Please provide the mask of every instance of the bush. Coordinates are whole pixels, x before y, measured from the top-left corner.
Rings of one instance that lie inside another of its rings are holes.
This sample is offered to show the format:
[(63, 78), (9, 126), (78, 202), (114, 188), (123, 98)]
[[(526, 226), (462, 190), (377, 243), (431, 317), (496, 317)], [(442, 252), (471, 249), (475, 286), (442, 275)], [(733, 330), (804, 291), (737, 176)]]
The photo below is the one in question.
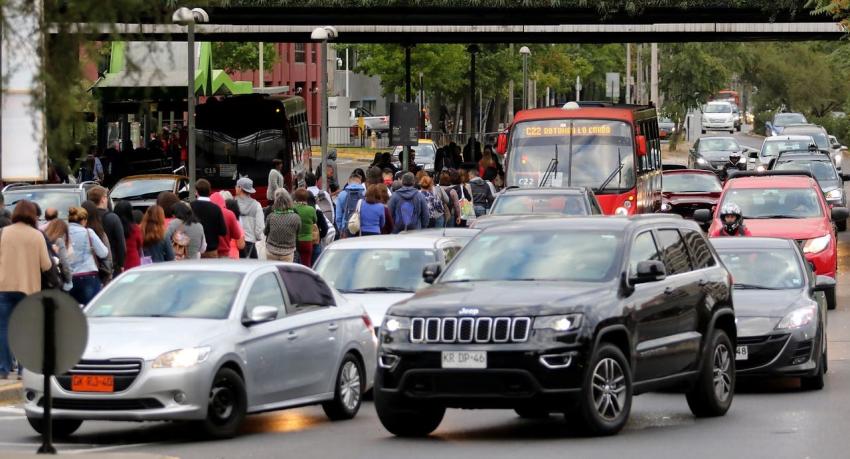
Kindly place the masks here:
[(766, 133), (765, 122), (772, 121), (775, 111), (771, 110), (763, 110), (755, 113), (754, 118), (753, 129), (754, 133), (762, 135)]
[(837, 118), (830, 115), (823, 117), (809, 117), (808, 119), (811, 123), (820, 125), (824, 127), (830, 135), (836, 136), (842, 145), (846, 145), (850, 144), (850, 119), (847, 117), (843, 117)]

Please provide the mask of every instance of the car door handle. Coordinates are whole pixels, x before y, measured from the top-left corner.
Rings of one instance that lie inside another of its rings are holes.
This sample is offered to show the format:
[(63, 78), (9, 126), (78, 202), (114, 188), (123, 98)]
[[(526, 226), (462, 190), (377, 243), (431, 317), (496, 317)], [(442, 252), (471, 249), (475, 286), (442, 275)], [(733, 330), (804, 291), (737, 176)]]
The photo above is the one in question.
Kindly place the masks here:
[(668, 287), (664, 289), (664, 294), (667, 295), (671, 295), (674, 293), (675, 289), (671, 287)]
[(338, 330), (339, 326), (339, 325), (338, 325), (334, 323), (328, 325), (328, 330), (332, 332)]
[(287, 336), (287, 339), (291, 341), (297, 339), (299, 335), (298, 334), (294, 332), (290, 332)]

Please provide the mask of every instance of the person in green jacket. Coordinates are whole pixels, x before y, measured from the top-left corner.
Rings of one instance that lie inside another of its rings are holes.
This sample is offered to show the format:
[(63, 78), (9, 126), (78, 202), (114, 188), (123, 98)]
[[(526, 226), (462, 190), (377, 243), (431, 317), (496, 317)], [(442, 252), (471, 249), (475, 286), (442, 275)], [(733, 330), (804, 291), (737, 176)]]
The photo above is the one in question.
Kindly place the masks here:
[(297, 238), (297, 249), (300, 259), (300, 263), (308, 267), (312, 267), (312, 258), (314, 239), (314, 232), (318, 233), (316, 209), (308, 204), (309, 192), (306, 188), (299, 188), (294, 192), (295, 206), (295, 210), (301, 219), (301, 226)]

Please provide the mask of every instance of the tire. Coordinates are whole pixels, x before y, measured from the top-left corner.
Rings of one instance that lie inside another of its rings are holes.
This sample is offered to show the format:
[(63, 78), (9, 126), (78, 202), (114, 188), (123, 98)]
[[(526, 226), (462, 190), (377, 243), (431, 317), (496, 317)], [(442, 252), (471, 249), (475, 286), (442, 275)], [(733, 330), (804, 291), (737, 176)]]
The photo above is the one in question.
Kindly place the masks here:
[(840, 220), (836, 222), (836, 225), (837, 231), (842, 232), (846, 231), (847, 227), (847, 220)]
[(516, 408), (514, 410), (519, 417), (525, 419), (545, 419), (549, 417), (550, 413), (546, 410), (535, 408)]
[(360, 409), (363, 398), (365, 386), (365, 380), (362, 365), (356, 357), (351, 354), (347, 354), (344, 358), (338, 370), (335, 385), (335, 394), (333, 400), (322, 404), (322, 408), (329, 419), (333, 421), (346, 420), (354, 418)]
[(407, 406), (389, 400), (376, 389), (375, 394), (375, 408), (380, 421), (386, 430), (398, 437), (424, 437), (435, 431), (442, 421), (446, 411), (444, 407), (430, 407), (425, 405)]
[(692, 389), (686, 393), (687, 402), (693, 414), (697, 417), (710, 417), (723, 416), (729, 409), (734, 398), (735, 378), (735, 354), (730, 339), (723, 330), (717, 329), (711, 334), (710, 344), (701, 364), (701, 370), (696, 382)]
[(247, 409), (247, 397), (244, 382), (240, 376), (233, 370), (228, 368), (221, 368), (214, 378), (210, 391), (208, 411), (206, 419), (199, 422), (202, 431), (208, 437), (218, 439), (231, 438), (236, 435), (245, 418)]
[[(52, 434), (53, 438), (60, 439), (66, 438), (70, 436), (79, 429), (83, 422), (82, 420), (62, 419), (52, 419)], [(44, 428), (43, 418), (39, 418), (27, 417), (27, 420), (30, 425), (37, 433), (42, 434), (44, 433)]]
[(612, 344), (604, 343), (594, 353), (585, 375), (580, 394), (577, 407), (582, 423), (579, 428), (588, 434), (595, 436), (604, 436), (616, 434), (624, 427), (629, 417), (632, 400), (632, 376), (629, 364), (621, 350)]
[(804, 391), (811, 391), (822, 390), (824, 386), (825, 380), (824, 373), (825, 375), (825, 365), (826, 355), (822, 354), (816, 373), (812, 376), (800, 378), (801, 388)]
[(832, 288), (832, 289), (825, 291), (825, 296), (828, 310), (835, 310), (837, 306), (837, 297), (836, 288)]

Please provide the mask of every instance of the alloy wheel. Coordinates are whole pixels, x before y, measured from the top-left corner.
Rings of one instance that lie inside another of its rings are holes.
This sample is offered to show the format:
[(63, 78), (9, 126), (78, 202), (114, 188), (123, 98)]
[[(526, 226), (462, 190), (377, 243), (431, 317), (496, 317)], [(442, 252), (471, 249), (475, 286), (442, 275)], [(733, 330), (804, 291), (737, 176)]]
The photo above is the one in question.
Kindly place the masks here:
[(725, 346), (721, 344), (715, 348), (713, 360), (713, 378), (715, 394), (718, 401), (724, 402), (729, 396), (732, 390), (731, 379), (731, 362), (729, 349)]
[(361, 395), (361, 388), (360, 371), (358, 365), (352, 361), (347, 361), (340, 372), (339, 385), (339, 391), (341, 400), (346, 409), (350, 411), (355, 409), (360, 401)]
[(601, 417), (610, 421), (616, 420), (621, 414), (624, 408), (626, 400), (626, 385), (625, 376), (622, 368), (618, 362), (612, 358), (604, 358), (598, 362), (593, 372), (592, 385), (593, 398), (596, 410)]

